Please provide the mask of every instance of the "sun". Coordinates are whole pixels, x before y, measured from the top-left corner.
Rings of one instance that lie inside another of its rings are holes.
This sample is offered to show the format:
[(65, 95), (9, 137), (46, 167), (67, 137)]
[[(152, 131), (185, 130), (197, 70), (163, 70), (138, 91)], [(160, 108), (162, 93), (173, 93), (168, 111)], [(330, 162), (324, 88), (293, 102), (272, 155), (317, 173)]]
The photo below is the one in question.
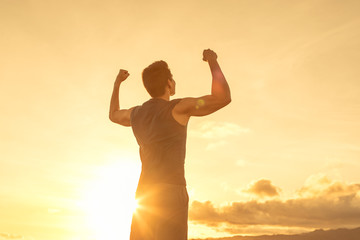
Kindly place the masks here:
[(97, 177), (90, 183), (86, 191), (83, 203), (88, 220), (90, 230), (95, 235), (95, 239), (100, 240), (129, 239), (132, 215), (138, 206), (135, 197), (135, 191), (140, 171), (140, 167), (135, 160), (117, 160), (105, 166), (101, 167), (98, 171)]

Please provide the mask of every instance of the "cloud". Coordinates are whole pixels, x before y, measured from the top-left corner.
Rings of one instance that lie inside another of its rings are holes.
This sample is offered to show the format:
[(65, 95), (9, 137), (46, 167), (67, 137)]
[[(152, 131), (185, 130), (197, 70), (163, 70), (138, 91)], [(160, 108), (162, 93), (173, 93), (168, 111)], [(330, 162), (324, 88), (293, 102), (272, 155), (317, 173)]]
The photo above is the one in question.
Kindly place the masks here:
[(56, 214), (62, 211), (59, 209), (52, 208), (48, 208), (48, 213), (52, 214)]
[(246, 128), (244, 128), (234, 123), (224, 122), (207, 121), (202, 123), (200, 127), (196, 130), (189, 131), (191, 135), (196, 137), (208, 139), (214, 139), (225, 138), (229, 136), (236, 136), (242, 133), (246, 133), (250, 132), (250, 129)]
[(313, 229), (298, 227), (290, 227), (292, 228), (281, 226), (268, 226), (262, 225), (240, 226), (235, 226), (231, 224), (224, 224), (219, 228), (224, 232), (225, 232), (238, 235), (239, 234), (247, 234), (252, 233), (258, 235), (270, 234), (271, 235), (275, 233), (278, 234), (297, 234), (306, 232)]
[(212, 142), (214, 143), (209, 143), (206, 148), (207, 151), (215, 149), (218, 147), (223, 146), (227, 144), (227, 141), (221, 140), (222, 141)]
[[(189, 219), (200, 224), (204, 224), (210, 226), (220, 226), (224, 224), (234, 226), (227, 229), (242, 228), (252, 226), (287, 227), (296, 228), (324, 228), (347, 227), (355, 227), (359, 225), (360, 221), (360, 189), (359, 184), (349, 184), (338, 181), (333, 181), (327, 178), (311, 178), (299, 191), (298, 197), (281, 201), (277, 199), (270, 200), (263, 202), (253, 200), (245, 202), (234, 202), (228, 205), (220, 207), (215, 207), (210, 201), (204, 202), (194, 201), (190, 208), (189, 215)], [(261, 193), (265, 189), (271, 190), (265, 194), (274, 194), (278, 193), (270, 182), (260, 180), (251, 186), (248, 190), (257, 193)], [(307, 184), (311, 183), (319, 183), (321, 187), (311, 186)]]
[(236, 165), (240, 167), (243, 167), (247, 165), (247, 162), (245, 160), (241, 159), (240, 159), (236, 161)]
[(272, 197), (279, 196), (279, 194), (280, 188), (277, 187), (273, 185), (272, 184), (270, 180), (262, 179), (258, 181), (251, 184), (250, 185), (248, 189), (242, 190), (245, 192), (256, 195), (257, 196), (262, 198), (265, 197)]
[(340, 197), (344, 196), (345, 197), (352, 194), (356, 193), (360, 194), (360, 184), (346, 184), (340, 181), (336, 181), (331, 179), (324, 174), (320, 173), (309, 177), (302, 188), (298, 190), (298, 195), (301, 197), (321, 197), (321, 196), (329, 198)]
[(358, 226), (360, 218), (360, 201), (353, 196), (349, 196), (344, 198), (339, 198), (335, 200), (321, 199), (294, 199), (285, 201), (273, 200), (262, 203), (256, 201), (244, 202), (235, 202), (228, 206), (220, 208), (215, 208), (211, 202), (207, 202), (203, 203), (195, 201), (191, 204), (190, 219), (208, 225), (216, 225), (220, 223), (227, 223), (237, 225), (259, 225), (282, 226), (302, 227), (331, 228), (340, 226), (344, 227), (351, 226)]
[(213, 205), (210, 201), (202, 202), (197, 201), (193, 201), (191, 205), (190, 218), (190, 220), (197, 220), (201, 222), (203, 221), (206, 222), (206, 225), (216, 225), (222, 221), (221, 213), (215, 209)]
[(8, 240), (10, 239), (14, 240), (12, 239), (19, 240), (24, 240), (24, 237), (22, 235), (14, 234), (4, 233), (0, 233), (0, 240)]

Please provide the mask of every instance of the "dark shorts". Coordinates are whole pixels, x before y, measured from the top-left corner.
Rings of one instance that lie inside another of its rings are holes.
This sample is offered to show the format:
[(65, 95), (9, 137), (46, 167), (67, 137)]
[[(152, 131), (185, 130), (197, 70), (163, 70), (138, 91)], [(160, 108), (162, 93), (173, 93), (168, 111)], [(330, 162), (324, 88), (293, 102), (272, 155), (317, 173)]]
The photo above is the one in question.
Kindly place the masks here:
[(130, 240), (187, 240), (187, 233), (188, 227), (187, 223), (188, 219), (188, 205), (189, 199), (186, 186), (167, 184), (159, 184), (155, 185), (138, 186), (136, 196), (139, 206), (133, 216), (131, 228)]

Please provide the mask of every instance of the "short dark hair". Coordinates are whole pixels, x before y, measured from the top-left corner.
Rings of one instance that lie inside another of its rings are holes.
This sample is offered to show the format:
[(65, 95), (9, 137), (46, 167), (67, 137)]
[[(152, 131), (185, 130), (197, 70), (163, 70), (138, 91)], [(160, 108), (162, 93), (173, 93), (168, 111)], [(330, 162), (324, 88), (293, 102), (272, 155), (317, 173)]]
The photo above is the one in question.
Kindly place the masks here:
[(158, 97), (162, 96), (165, 92), (165, 88), (168, 82), (168, 79), (172, 79), (172, 75), (169, 68), (168, 69), (168, 64), (164, 61), (160, 60), (153, 63), (143, 70), (142, 74), (142, 78), (144, 86), (148, 92), (151, 96), (152, 97)]

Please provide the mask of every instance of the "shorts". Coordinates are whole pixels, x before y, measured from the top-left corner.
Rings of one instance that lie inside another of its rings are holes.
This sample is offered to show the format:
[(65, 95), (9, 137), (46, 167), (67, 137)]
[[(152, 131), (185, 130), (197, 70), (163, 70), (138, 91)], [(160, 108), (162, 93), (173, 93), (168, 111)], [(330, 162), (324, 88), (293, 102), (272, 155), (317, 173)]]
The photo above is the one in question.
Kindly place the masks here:
[(187, 186), (167, 184), (158, 184), (154, 185), (147, 185), (139, 186), (136, 193), (136, 198), (138, 202), (138, 207), (136, 211), (133, 215), (131, 227), (130, 240), (187, 240), (187, 235), (188, 227), (187, 223), (188, 219), (188, 205), (189, 199), (186, 187)]

